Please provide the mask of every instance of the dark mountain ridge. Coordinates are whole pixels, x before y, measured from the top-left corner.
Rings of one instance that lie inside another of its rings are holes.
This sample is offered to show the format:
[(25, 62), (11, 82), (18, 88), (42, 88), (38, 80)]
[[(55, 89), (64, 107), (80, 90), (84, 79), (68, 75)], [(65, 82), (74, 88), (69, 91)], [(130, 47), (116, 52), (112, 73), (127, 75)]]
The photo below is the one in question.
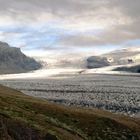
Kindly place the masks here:
[(99, 68), (103, 67), (108, 66), (110, 65), (106, 57), (94, 56), (90, 56), (92, 57), (87, 58), (87, 68), (93, 69), (94, 68)]
[(21, 52), (20, 48), (12, 47), (10, 47), (7, 43), (3, 42), (0, 42), (0, 74), (4, 74), (17, 73), (21, 73), (30, 71), (39, 69), (40, 67), (41, 69), (41, 64), (32, 58), (28, 57)]

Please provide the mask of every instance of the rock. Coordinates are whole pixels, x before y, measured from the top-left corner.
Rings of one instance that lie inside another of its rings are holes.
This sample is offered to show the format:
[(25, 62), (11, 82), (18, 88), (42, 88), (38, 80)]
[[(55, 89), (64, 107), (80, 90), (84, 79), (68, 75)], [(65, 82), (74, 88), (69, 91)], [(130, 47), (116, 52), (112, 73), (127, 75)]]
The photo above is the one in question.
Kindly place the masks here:
[(21, 52), (20, 48), (12, 47), (10, 47), (7, 43), (1, 42), (0, 43), (0, 74), (4, 74), (17, 73), (22, 73), (34, 70), (41, 68), (41, 64), (32, 58), (28, 57)]
[(123, 71), (136, 73), (140, 73), (140, 64), (138, 65), (136, 65), (132, 66), (134, 65), (130, 66), (125, 66), (119, 67), (114, 69), (114, 71)]
[(109, 66), (109, 62), (108, 62), (106, 57), (92, 56), (88, 58), (87, 61), (87, 68), (98, 68), (106, 66)]

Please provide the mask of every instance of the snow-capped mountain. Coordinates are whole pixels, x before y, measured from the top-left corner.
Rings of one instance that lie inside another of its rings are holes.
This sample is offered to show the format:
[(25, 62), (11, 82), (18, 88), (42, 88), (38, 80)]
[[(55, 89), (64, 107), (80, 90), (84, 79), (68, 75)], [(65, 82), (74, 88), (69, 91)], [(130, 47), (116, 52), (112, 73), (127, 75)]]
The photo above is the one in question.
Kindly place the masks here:
[(125, 48), (118, 50), (116, 50), (106, 54), (101, 55), (108, 58), (107, 59), (111, 62), (110, 63), (113, 65), (122, 65), (134, 63), (140, 63), (140, 47), (128, 47), (130, 48)]
[(50, 69), (55, 68), (85, 68), (86, 66), (86, 58), (84, 56), (73, 54), (56, 54), (58, 55), (53, 54), (52, 55), (48, 55), (41, 57), (35, 57), (35, 59), (39, 61), (43, 64), (44, 68)]

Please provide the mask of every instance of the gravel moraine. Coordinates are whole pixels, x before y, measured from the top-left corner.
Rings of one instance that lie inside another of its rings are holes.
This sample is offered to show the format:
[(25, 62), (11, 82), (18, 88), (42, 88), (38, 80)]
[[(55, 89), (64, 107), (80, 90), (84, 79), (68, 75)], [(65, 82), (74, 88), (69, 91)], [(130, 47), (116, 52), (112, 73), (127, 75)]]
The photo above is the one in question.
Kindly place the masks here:
[(120, 113), (132, 116), (140, 117), (140, 75), (132, 76), (133, 75), (128, 75), (94, 74), (80, 74), (78, 75), (68, 76), (68, 78), (64, 78), (63, 75), (61, 78), (57, 78), (35, 79), (29, 79), (25, 80), (21, 79), (7, 80), (1, 80), (0, 83), (1, 84), (20, 90), (24, 93), (28, 95), (44, 98), (48, 99), (50, 101), (63, 104), (66, 105), (72, 106), (73, 105), (85, 107), (95, 107), (111, 111), (111, 112)]

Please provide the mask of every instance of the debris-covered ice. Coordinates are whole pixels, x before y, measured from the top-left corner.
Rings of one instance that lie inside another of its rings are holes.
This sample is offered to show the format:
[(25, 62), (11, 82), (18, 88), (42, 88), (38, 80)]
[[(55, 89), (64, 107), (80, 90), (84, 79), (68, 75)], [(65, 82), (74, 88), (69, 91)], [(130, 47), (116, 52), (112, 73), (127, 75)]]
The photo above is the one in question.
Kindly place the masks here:
[[(140, 113), (140, 75), (136, 75), (126, 74), (125, 75), (121, 74), (110, 74), (86, 73), (77, 73), (77, 71), (69, 71), (71, 74), (69, 75), (64, 73), (57, 76), (54, 76), (50, 78), (36, 78), (30, 79), (32, 78), (16, 79), (9, 79), (1, 80), (0, 83), (10, 87), (15, 88), (22, 91), (23, 93), (34, 96), (48, 99), (49, 100), (54, 102), (63, 104), (68, 105), (72, 105), (88, 107), (95, 107), (111, 111), (111, 112), (120, 113), (126, 114), (132, 116), (136, 115), (137, 117)], [(67, 71), (66, 71), (67, 74), (69, 72)]]

